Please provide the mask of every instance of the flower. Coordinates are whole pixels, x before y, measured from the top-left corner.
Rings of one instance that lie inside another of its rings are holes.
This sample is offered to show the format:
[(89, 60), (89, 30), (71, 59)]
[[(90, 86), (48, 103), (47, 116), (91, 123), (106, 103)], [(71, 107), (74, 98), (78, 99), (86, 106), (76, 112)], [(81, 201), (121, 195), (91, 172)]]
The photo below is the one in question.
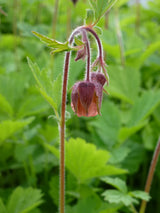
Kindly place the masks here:
[(75, 83), (72, 89), (71, 100), (72, 98), (71, 106), (73, 110), (79, 117), (84, 116), (88, 117), (93, 116), (97, 116), (95, 115), (100, 114), (100, 111), (102, 99), (103, 85), (105, 84), (106, 80), (103, 74), (101, 73), (96, 72), (92, 72), (91, 75), (91, 81), (82, 81)]

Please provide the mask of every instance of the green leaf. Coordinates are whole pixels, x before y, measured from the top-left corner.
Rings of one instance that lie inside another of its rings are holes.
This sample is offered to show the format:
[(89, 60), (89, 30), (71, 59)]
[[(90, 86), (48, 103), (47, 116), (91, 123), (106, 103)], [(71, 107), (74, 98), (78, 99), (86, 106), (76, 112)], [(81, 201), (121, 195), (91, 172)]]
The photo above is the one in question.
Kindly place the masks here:
[(34, 209), (38, 206), (43, 202), (42, 199), (42, 194), (40, 190), (38, 189), (34, 189), (30, 187), (30, 188), (23, 189), (22, 187), (17, 187), (13, 192), (11, 195), (7, 205), (7, 212), (10, 213), (16, 212), (19, 213), (25, 213), (29, 212), (33, 209)]
[(151, 114), (160, 103), (160, 91), (145, 91), (142, 96), (138, 98), (134, 104), (133, 108), (132, 108), (130, 113), (131, 115), (127, 125), (129, 127), (135, 126), (139, 124)]
[(49, 47), (52, 49), (52, 53), (66, 51), (73, 50), (71, 49), (73, 48), (69, 47), (69, 43), (68, 41), (64, 43), (62, 43), (53, 39), (49, 38), (48, 37), (36, 32), (32, 31), (32, 33), (36, 36)]
[[(102, 150), (97, 150), (95, 145), (88, 143), (87, 143), (83, 140), (79, 138), (75, 139), (71, 139), (65, 144), (66, 146), (66, 165), (67, 167), (77, 179), (79, 183), (83, 183), (89, 179), (91, 178), (108, 175), (122, 174), (126, 172), (125, 170), (117, 168), (111, 165), (106, 165), (106, 164), (109, 159), (110, 155), (108, 151)], [(57, 157), (59, 157), (59, 149), (58, 151), (55, 147), (48, 145), (45, 146)], [(76, 157), (79, 156), (78, 158)]]
[(119, 131), (121, 126), (120, 115), (119, 111), (116, 105), (111, 102), (111, 101), (108, 100), (102, 104), (102, 107), (101, 112), (102, 116), (101, 117), (97, 117), (89, 123), (94, 127), (94, 131), (96, 131), (101, 139), (102, 139), (107, 148), (111, 148), (117, 141)]
[(10, 104), (2, 94), (0, 94), (0, 107), (1, 105), (0, 109), (1, 111), (7, 113), (11, 118), (13, 114), (13, 110), (11, 105)]
[(29, 116), (46, 111), (48, 109), (48, 105), (44, 100), (42, 96), (40, 94), (36, 95), (32, 95), (30, 94), (27, 98), (26, 96), (23, 102), (22, 102), (18, 111), (17, 117), (21, 117), (22, 118), (26, 116)]
[(137, 190), (135, 191), (129, 192), (130, 195), (136, 198), (141, 199), (147, 201), (149, 201), (151, 198), (148, 193), (147, 193), (143, 191)]
[(3, 213), (7, 213), (6, 207), (5, 206), (1, 198), (0, 199), (0, 212)]
[(109, 69), (110, 83), (108, 88), (107, 89), (111, 96), (118, 98), (132, 104), (134, 103), (137, 97), (140, 87), (140, 75), (139, 71), (134, 69), (135, 68), (129, 67), (124, 68), (117, 66), (110, 66)]
[(97, 0), (97, 6), (96, 4), (97, 7), (95, 11), (95, 15), (96, 19), (98, 19), (104, 15), (106, 11), (111, 9), (111, 7), (118, 1), (116, 0)]
[(148, 47), (144, 52), (139, 59), (137, 63), (139, 64), (139, 66), (143, 65), (144, 61), (157, 50), (159, 50), (160, 48), (160, 41), (157, 41), (153, 43), (148, 46)]
[(61, 100), (60, 98), (61, 92), (61, 85), (62, 81), (61, 79), (61, 75), (58, 76), (55, 81), (52, 81), (52, 78), (48, 70), (46, 69), (45, 69), (41, 71), (40, 70), (37, 64), (32, 62), (29, 58), (27, 58), (29, 66), (31, 70), (38, 85), (38, 88), (43, 97), (45, 98), (52, 107), (53, 108), (55, 113), (57, 117), (59, 117), (57, 111), (59, 105)]
[(133, 203), (137, 203), (137, 200), (131, 197), (130, 195), (117, 190), (106, 190), (103, 194), (102, 192), (102, 196), (104, 196), (104, 200), (108, 201), (110, 203), (122, 203), (126, 206), (128, 206), (132, 204)]
[(124, 181), (119, 178), (114, 178), (106, 177), (102, 177), (101, 180), (115, 187), (116, 188), (120, 191), (124, 193), (127, 193), (127, 186), (125, 182), (126, 181)]
[(147, 121), (144, 121), (132, 127), (122, 127), (119, 132), (118, 139), (120, 143), (122, 143), (128, 138), (135, 133), (141, 129), (146, 125)]
[(81, 41), (81, 40), (76, 37), (75, 36), (74, 41), (77, 46), (81, 46), (85, 44)]
[(0, 123), (0, 144), (1, 146), (2, 142), (11, 136), (16, 132), (26, 126), (31, 123), (34, 119), (35, 118), (31, 117), (30, 118), (22, 120), (18, 120), (14, 121), (10, 120), (6, 120)]
[(90, 9), (87, 9), (87, 13), (85, 21), (86, 23), (86, 25), (91, 25), (93, 23), (94, 19), (94, 11)]

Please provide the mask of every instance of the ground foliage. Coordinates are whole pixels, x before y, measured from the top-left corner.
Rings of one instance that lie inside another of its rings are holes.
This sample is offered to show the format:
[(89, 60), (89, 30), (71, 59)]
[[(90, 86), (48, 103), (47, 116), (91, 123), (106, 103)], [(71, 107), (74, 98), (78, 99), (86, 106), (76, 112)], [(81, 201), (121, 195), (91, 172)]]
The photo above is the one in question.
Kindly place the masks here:
[[(159, 13), (160, 5), (158, 0), (150, 1), (147, 8), (141, 7), (140, 17), (135, 4), (129, 6), (127, 0), (120, 0), (107, 15), (100, 19), (96, 31), (101, 34), (101, 28), (103, 33), (100, 37), (103, 43), (110, 81), (109, 86), (104, 88), (109, 92), (109, 96), (104, 95), (104, 98), (101, 111), (102, 115), (92, 118), (78, 118), (72, 111), (70, 105), (70, 94), (68, 90), (67, 111), (67, 124), (66, 131), (67, 135), (66, 148), (66, 213), (73, 213), (99, 213), (132, 212), (131, 207), (139, 208), (140, 199), (149, 200), (149, 196), (143, 192), (148, 170), (153, 152), (160, 133), (160, 28), (160, 17)], [(58, 212), (58, 192), (59, 136), (57, 122), (60, 113), (62, 72), (64, 53), (49, 55), (50, 50), (33, 35), (33, 30), (49, 37), (53, 37), (61, 43), (65, 49), (69, 46), (65, 42), (71, 30), (83, 23), (88, 8), (97, 9), (95, 15), (97, 19), (114, 1), (110, 1), (108, 6), (104, 0), (92, 1), (78, 0), (74, 5), (72, 1), (60, 0), (58, 14), (56, 22), (52, 22), (55, 12), (54, 8), (55, 0), (42, 1), (38, 0), (0, 0), (0, 7), (0, 147), (0, 213), (30, 213), (53, 212)], [(146, 212), (151, 213), (153, 209), (155, 213), (160, 209), (159, 199), (160, 195), (160, 164), (158, 163), (151, 192), (151, 199)], [(85, 65), (83, 61), (74, 62), (75, 53), (73, 53), (70, 69), (68, 88), (71, 88), (76, 81), (84, 77)], [(123, 41), (123, 48), (121, 48), (117, 35), (119, 28)], [(91, 45), (93, 50), (92, 57), (96, 57), (96, 45), (94, 40)], [(93, 11), (88, 11), (87, 23), (94, 21), (90, 18)], [(27, 56), (29, 63), (28, 67)]]

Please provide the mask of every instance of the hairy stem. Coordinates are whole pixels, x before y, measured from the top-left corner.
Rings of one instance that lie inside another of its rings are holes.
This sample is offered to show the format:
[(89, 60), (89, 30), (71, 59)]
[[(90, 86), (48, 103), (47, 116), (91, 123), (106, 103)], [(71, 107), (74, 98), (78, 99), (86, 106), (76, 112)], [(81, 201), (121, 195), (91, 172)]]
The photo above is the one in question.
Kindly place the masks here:
[[(67, 85), (68, 78), (69, 64), (71, 52), (67, 52), (65, 56), (64, 67), (63, 81), (62, 94), (61, 114), (60, 131), (60, 196), (59, 211), (60, 213), (64, 213), (65, 211), (65, 115), (66, 105)], [(94, 30), (89, 27), (85, 26), (81, 26), (81, 27), (76, 28), (71, 35), (69, 39), (69, 44), (71, 45), (73, 41), (75, 35), (81, 33), (82, 31), (82, 34), (84, 30), (88, 31), (93, 34), (94, 37), (96, 38), (99, 51), (99, 52), (98, 56), (100, 61), (103, 62), (103, 56), (102, 45), (100, 40), (98, 36), (95, 32)], [(90, 51), (89, 44), (87, 41), (86, 45), (88, 45), (87, 50), (88, 54), (87, 65), (88, 63), (87, 67), (90, 68)]]
[[(145, 187), (145, 192), (149, 193), (151, 186), (153, 178), (154, 173), (158, 159), (160, 152), (160, 137), (157, 144), (157, 145), (154, 152), (152, 160), (149, 171)], [(140, 213), (144, 213), (146, 208), (147, 203), (144, 199), (141, 204), (140, 211)]]
[(90, 47), (87, 35), (85, 31), (82, 32), (83, 38), (83, 40), (85, 43), (86, 48), (87, 52), (87, 64), (86, 68), (87, 66), (87, 71), (86, 80), (89, 81), (90, 79), (90, 57), (91, 59), (90, 51)]

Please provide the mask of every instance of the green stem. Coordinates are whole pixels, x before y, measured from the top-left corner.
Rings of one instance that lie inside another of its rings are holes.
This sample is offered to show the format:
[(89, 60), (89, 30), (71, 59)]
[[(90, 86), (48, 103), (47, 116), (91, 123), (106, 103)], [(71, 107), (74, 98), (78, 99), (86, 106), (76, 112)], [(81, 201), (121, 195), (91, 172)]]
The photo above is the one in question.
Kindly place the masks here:
[[(160, 152), (160, 137), (157, 144), (157, 145), (155, 149), (154, 153), (150, 167), (147, 179), (145, 188), (145, 192), (149, 193), (150, 191), (151, 186), (153, 178), (154, 173), (158, 159)], [(144, 199), (141, 204), (140, 210), (139, 213), (144, 213), (146, 208), (147, 203)]]

